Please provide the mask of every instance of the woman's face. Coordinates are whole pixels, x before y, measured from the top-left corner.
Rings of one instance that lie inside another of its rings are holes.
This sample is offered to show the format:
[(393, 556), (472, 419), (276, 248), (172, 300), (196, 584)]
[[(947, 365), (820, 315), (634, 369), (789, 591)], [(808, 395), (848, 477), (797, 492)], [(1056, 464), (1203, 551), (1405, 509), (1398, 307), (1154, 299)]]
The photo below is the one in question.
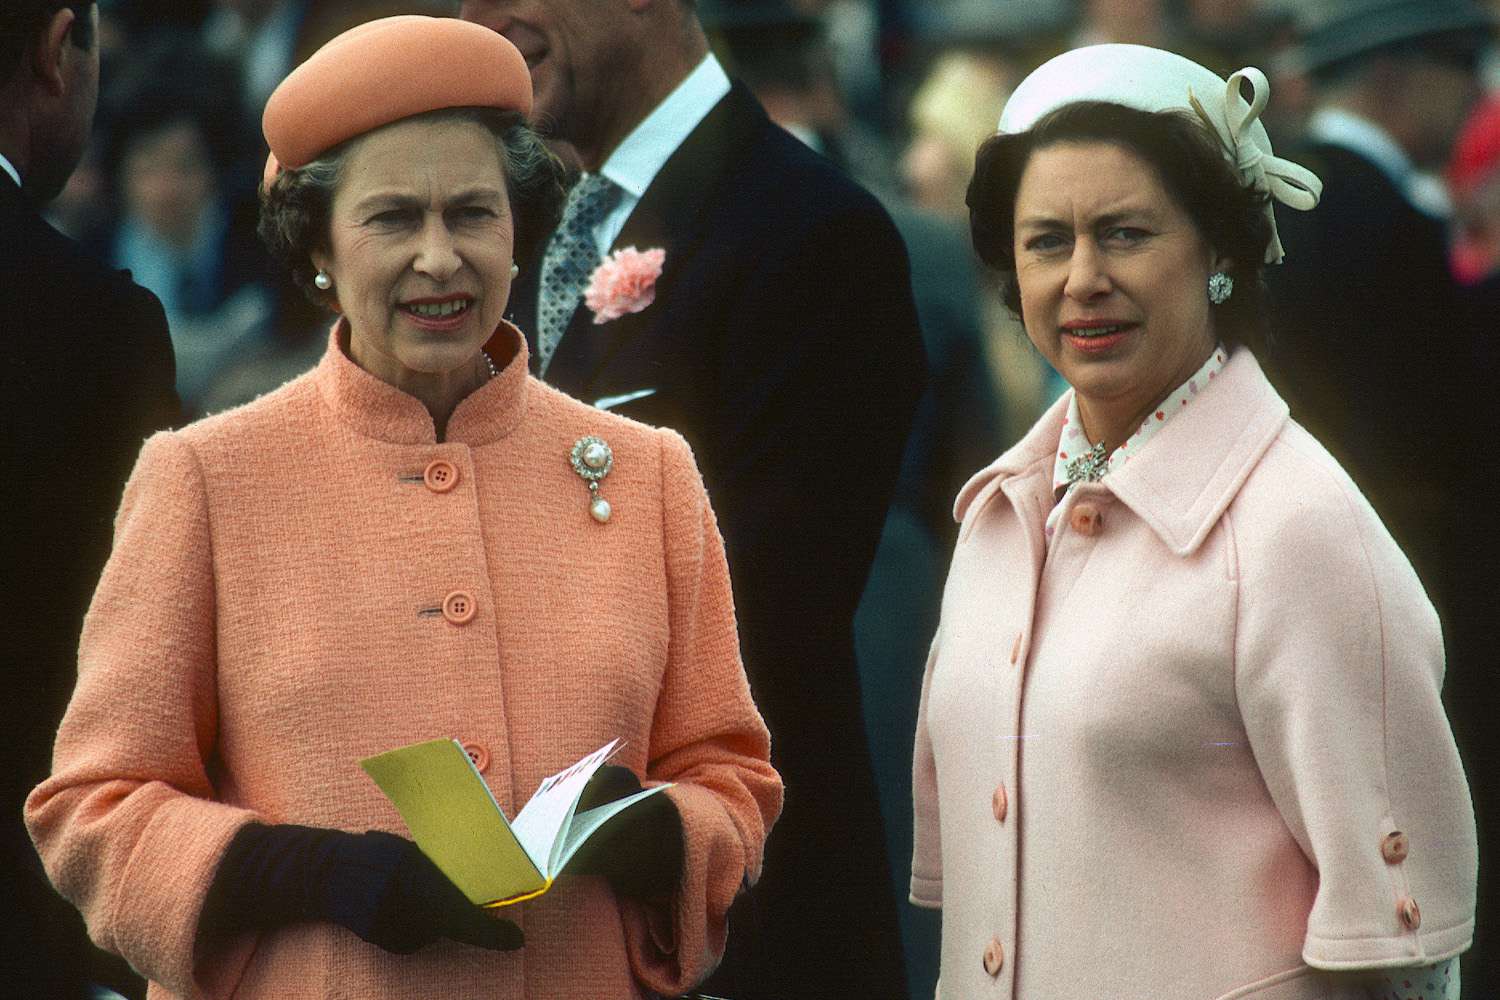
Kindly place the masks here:
[(1165, 190), (1152, 167), (1133, 152), (1108, 142), (1065, 142), (1034, 151), (1023, 173), (1015, 202), (1014, 252), (1024, 325), (1033, 344), (1075, 389), (1091, 436), (1099, 437), (1089, 413), (1107, 415), (1106, 424), (1125, 426), (1143, 416), (1202, 365), (1216, 342), (1207, 297), (1208, 276), (1229, 263), (1218, 259), (1188, 215)]
[(498, 142), (486, 128), (473, 122), (413, 120), (396, 123), (365, 136), (349, 153), (332, 202), (328, 248), (313, 254), (314, 264), (333, 278), (333, 294), (350, 327), (350, 353), (360, 365), (392, 385), (406, 385), (414, 378), (446, 375), (472, 366), (480, 349), (499, 325), (509, 294), (514, 229)]

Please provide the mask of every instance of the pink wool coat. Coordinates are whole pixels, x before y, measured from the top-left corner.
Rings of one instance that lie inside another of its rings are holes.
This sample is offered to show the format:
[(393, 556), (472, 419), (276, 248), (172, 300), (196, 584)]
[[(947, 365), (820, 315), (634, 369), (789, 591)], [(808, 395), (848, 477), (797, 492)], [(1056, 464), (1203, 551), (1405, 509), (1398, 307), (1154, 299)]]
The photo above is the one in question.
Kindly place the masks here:
[(911, 899), (943, 910), (941, 997), (1034, 1000), (1320, 1000), (1343, 993), (1323, 971), (1433, 963), (1463, 951), (1471, 941), (1477, 865), (1472, 801), (1438, 696), (1444, 663), (1438, 619), (1411, 569), (1360, 493), (1321, 446), (1295, 423), (1247, 350), (1237, 350), (1217, 379), (1161, 428), (1149, 446), (1101, 482), (1074, 487), (1049, 545), (1043, 533), (1066, 398), (1048, 412), (1026, 438), (964, 487), (955, 510), (963, 524), (923, 689), (915, 758), (916, 841)]
[[(26, 820), (54, 884), (83, 911), (93, 938), (151, 979), (151, 997), (618, 998), (681, 993), (713, 967), (725, 941), (725, 912), (746, 878), (757, 878), (763, 842), (782, 800), (766, 730), (751, 700), (738, 653), (729, 579), (715, 521), (689, 450), (679, 436), (587, 407), (528, 377), (525, 342), (508, 327), (518, 353), (499, 375), (457, 406), (441, 444), (422, 404), (354, 366), (338, 346), (339, 330), (317, 369), (250, 405), (149, 440), (124, 495), (113, 552), (84, 626), (77, 689), (57, 738), (53, 775), (29, 797)], [(652, 781), (670, 780), (686, 837), (684, 879), (668, 913), (617, 900), (602, 879), (564, 876), (546, 896), (507, 909), (527, 933), (524, 950), (504, 955), (444, 942), (407, 957), (388, 954), (330, 923), (294, 926), (194, 957), (199, 912), (222, 853), (237, 829), (249, 820), (407, 833), (401, 819), (356, 762), (379, 751), (440, 736), (469, 743), (500, 806), (512, 816), (544, 778), (616, 736), (628, 740), (619, 761)], [(566, 460), (575, 440), (592, 433), (611, 444), (616, 464), (600, 489), (614, 509), (606, 525), (590, 518), (587, 487)], [(444, 600), (462, 591), (471, 607)]]

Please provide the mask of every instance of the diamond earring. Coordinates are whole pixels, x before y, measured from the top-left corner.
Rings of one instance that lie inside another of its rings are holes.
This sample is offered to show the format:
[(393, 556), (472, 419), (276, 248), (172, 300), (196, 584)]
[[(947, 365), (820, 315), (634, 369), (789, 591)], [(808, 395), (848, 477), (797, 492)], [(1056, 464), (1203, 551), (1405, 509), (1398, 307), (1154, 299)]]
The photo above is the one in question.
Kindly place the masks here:
[(520, 274), (520, 269), (518, 265), (513, 263), (510, 269), (510, 278), (513, 280)]
[(315, 276), (313, 282), (316, 287), (325, 292), (333, 287), (333, 279), (326, 271), (320, 269)]
[(1234, 284), (1232, 277), (1223, 271), (1212, 274), (1208, 281), (1208, 298), (1213, 305), (1223, 305), (1232, 295)]

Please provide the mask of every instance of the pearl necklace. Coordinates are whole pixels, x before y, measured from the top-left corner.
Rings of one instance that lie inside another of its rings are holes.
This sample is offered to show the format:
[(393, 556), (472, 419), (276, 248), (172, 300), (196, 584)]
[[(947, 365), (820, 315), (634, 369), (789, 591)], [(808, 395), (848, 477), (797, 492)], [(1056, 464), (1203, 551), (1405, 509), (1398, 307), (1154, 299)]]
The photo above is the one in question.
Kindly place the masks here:
[(499, 373), (492, 358), (485, 351), (481, 350), (481, 354), (486, 363), (490, 379), (497, 378)]

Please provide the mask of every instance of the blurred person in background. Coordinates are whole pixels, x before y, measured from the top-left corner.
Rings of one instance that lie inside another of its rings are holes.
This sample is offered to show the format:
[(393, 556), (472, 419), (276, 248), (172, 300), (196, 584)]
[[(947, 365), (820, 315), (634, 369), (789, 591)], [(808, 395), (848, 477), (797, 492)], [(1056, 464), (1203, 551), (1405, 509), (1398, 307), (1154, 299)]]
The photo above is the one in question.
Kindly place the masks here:
[[(1483, 355), (1500, 299), (1488, 286), (1463, 290), (1448, 267), (1451, 203), (1439, 175), (1481, 90), (1475, 68), (1493, 36), (1493, 14), (1473, 0), (1316, 0), (1298, 10), (1299, 62), (1312, 77), (1317, 101), (1297, 158), (1325, 179), (1326, 195), (1316, 211), (1287, 218), (1288, 263), (1267, 276), (1273, 293), (1273, 348), (1267, 371), (1299, 419), (1340, 459), (1415, 566), (1444, 621), (1449, 666), (1447, 696), (1459, 745), (1473, 776), (1483, 858), (1494, 858), (1497, 839), (1496, 726), (1480, 712), (1493, 662), (1494, 547), (1471, 529), (1477, 470), (1489, 466), (1484, 405), (1495, 396), (1495, 372), (1475, 360)], [(1470, 983), (1497, 985), (1496, 878), (1481, 879), (1475, 948), (1463, 961)]]
[[(911, 284), (928, 360), (928, 380), (914, 419), (879, 545), (855, 619), (855, 642), (865, 723), (892, 867), (890, 892), (899, 909), (908, 986), (913, 996), (930, 996), (936, 981), (937, 922), (928, 913), (906, 905), (912, 839), (910, 746), (903, 736), (914, 728), (926, 642), (936, 624), (943, 573), (954, 536), (950, 497), (1002, 444), (1002, 415), (984, 350), (980, 276), (964, 230), (952, 216), (929, 211), (896, 191), (890, 157), (860, 126), (843, 101), (820, 20), (781, 0), (725, 3), (720, 0), (699, 0), (700, 17), (728, 71), (746, 84), (776, 123), (829, 158), (880, 197), (905, 242), (911, 262)], [(983, 133), (969, 136), (968, 162), (956, 167), (966, 179), (974, 150), (1000, 114), (998, 101)], [(962, 208), (962, 185), (956, 195)]]
[(1454, 203), (1454, 230), (1449, 263), (1457, 280), (1465, 286), (1476, 286), (1500, 273), (1500, 98), (1492, 97), (1475, 109), (1459, 136), (1445, 173)]
[[(118, 212), (108, 228), (94, 237), (104, 256), (156, 293), (167, 314), (177, 361), (177, 390), (188, 418), (250, 399), (314, 364), (320, 341), (310, 324), (283, 339), (275, 331), (291, 326), (277, 321), (276, 281), (256, 234), (252, 175), (244, 167), (251, 130), (243, 122), (233, 90), (234, 67), (210, 57), (181, 35), (158, 35), (130, 68), (110, 105), (104, 160)], [(283, 346), (297, 356), (297, 364), (238, 399), (225, 392), (225, 378)]]
[(1126, 43), (1157, 47), (1169, 47), (1178, 40), (1165, 0), (1080, 0), (1080, 22), (1073, 38), (1074, 47), (1106, 43)]
[[(968, 213), (965, 196), (977, 148), (993, 132), (1006, 96), (1022, 73), (1013, 61), (993, 48), (981, 47), (972, 36), (962, 45), (941, 49), (914, 94), (909, 109), (910, 140), (900, 160), (906, 190), (916, 206), (949, 223), (972, 260), (966, 232)], [(1006, 441), (1014, 441), (1063, 389), (1057, 375), (1029, 343), (1014, 316), (997, 302), (992, 276), (970, 265), (968, 272), (973, 278), (982, 329), (981, 345), (997, 402), (1003, 406), (1000, 429)]]
[[(1192, 55), (1207, 67), (1222, 75), (1227, 75), (1246, 65), (1261, 65), (1268, 55), (1278, 28), (1282, 23), (1282, 15), (1269, 0), (1177, 0), (1180, 4), (1180, 52)], [(1278, 105), (1283, 96), (1278, 89)]]
[(48, 771), (52, 739), (76, 677), (76, 654), (83, 615), (109, 549), (121, 488), (144, 438), (177, 420), (171, 343), (161, 306), (152, 294), (97, 260), (42, 219), (41, 210), (63, 188), (84, 150), (94, 115), (99, 85), (98, 10), (93, 1), (9, 0), (0, 8), (0, 266), (0, 399), (5, 407), (0, 498), (4, 608), (0, 615), (9, 685), (4, 760), (0, 764), (0, 856), (9, 930), (0, 946), (0, 988), (7, 996), (80, 1000), (90, 979), (128, 990), (133, 977), (123, 967), (96, 961), (76, 913), (48, 889), (19, 815), (26, 789)]
[[(452, 14), (451, 0), (212, 0), (212, 9), (202, 21), (202, 41), (211, 51), (234, 60), (241, 68), (240, 92), (244, 113), (249, 121), (257, 121), (271, 92), (292, 68), (300, 64), (330, 39), (356, 25), (385, 16), (406, 13)], [(175, 0), (125, 0), (129, 3), (171, 3)]]
[(943, 51), (935, 57), (910, 102), (908, 116), (911, 137), (899, 161), (906, 191), (914, 206), (959, 225), (967, 221), (966, 191), (973, 169), (973, 157), (980, 144), (992, 134), (1006, 97), (1020, 76), (1015, 66), (1000, 56), (968, 48)]
[[(702, 990), (743, 1000), (794, 995), (890, 997), (905, 996), (897, 912), (861, 705), (852, 622), (875, 552), (925, 372), (905, 249), (888, 215), (872, 196), (773, 122), (746, 86), (730, 82), (689, 0), (465, 0), (461, 13), (510, 37), (528, 59), (536, 88), (538, 120), (574, 149), (584, 170), (540, 259), (521, 261), (512, 314), (536, 345), (532, 364), (550, 384), (589, 403), (680, 431), (692, 445), (724, 530), (746, 667), (788, 789), (787, 809), (767, 846), (765, 876), (736, 903), (725, 962)], [(663, 252), (647, 305), (624, 315), (590, 305), (583, 288), (607, 254), (630, 247)]]

